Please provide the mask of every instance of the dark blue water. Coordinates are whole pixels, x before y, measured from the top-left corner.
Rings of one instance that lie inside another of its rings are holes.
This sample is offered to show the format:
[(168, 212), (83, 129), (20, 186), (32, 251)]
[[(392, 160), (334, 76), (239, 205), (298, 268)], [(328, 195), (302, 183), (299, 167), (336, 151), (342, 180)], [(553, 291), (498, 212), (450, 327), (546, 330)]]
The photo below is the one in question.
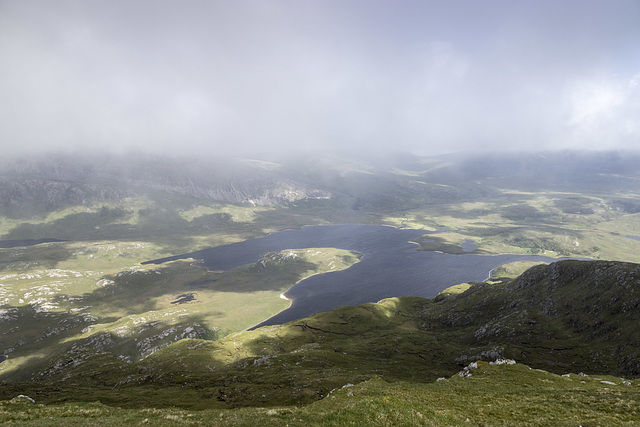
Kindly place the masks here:
[(202, 259), (202, 264), (211, 270), (226, 270), (258, 261), (262, 253), (293, 249), (331, 247), (355, 251), (364, 255), (360, 262), (345, 270), (313, 276), (300, 282), (284, 294), (292, 301), (291, 307), (268, 319), (259, 325), (279, 324), (346, 305), (356, 305), (368, 302), (376, 302), (384, 298), (399, 296), (416, 296), (432, 298), (447, 287), (465, 282), (487, 280), (491, 270), (503, 264), (518, 260), (542, 261), (551, 262), (553, 258), (531, 255), (453, 255), (436, 252), (416, 251), (417, 245), (408, 241), (422, 237), (426, 231), (367, 225), (333, 225), (329, 226), (308, 226), (300, 230), (290, 230), (274, 233), (264, 237), (146, 262), (156, 264), (179, 259), (189, 258)]

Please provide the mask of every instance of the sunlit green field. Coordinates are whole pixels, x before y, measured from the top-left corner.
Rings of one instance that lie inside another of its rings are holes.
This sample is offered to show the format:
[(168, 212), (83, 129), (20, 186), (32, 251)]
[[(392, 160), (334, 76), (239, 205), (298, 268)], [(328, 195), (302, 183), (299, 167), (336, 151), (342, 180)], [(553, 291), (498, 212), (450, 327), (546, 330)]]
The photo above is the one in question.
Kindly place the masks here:
[[(1, 250), (0, 300), (5, 308), (0, 309), (3, 321), (0, 325), (4, 341), (13, 343), (8, 359), (0, 365), (0, 372), (6, 374), (20, 371), (23, 364), (47, 357), (63, 348), (76, 344), (89, 344), (96, 336), (109, 337), (104, 348), (129, 359), (136, 360), (181, 337), (194, 337), (216, 339), (252, 326), (288, 307), (289, 303), (280, 295), (300, 280), (311, 275), (345, 268), (358, 261), (359, 255), (346, 251), (328, 248), (285, 251), (281, 253), (266, 254), (261, 263), (240, 267), (228, 272), (210, 272), (193, 264), (198, 260), (183, 260), (156, 266), (138, 264), (163, 254), (157, 245), (147, 242), (61, 242)], [(149, 339), (149, 345), (140, 347), (139, 339)]]
[(386, 217), (385, 221), (394, 225), (440, 232), (431, 238), (437, 241), (423, 244), (425, 250), (444, 250), (448, 252), (462, 252), (459, 245), (467, 239), (473, 241), (478, 247), (478, 252), (489, 253), (504, 253), (539, 254), (551, 256), (571, 256), (640, 262), (640, 243), (623, 236), (637, 236), (640, 232), (640, 214), (627, 214), (607, 208), (604, 199), (592, 197), (584, 204), (591, 212), (580, 214), (566, 214), (558, 207), (562, 201), (577, 198), (581, 194), (555, 194), (517, 193), (509, 192), (492, 202), (480, 202), (453, 204), (444, 208), (436, 207), (432, 213), (421, 210), (407, 210), (402, 217)]

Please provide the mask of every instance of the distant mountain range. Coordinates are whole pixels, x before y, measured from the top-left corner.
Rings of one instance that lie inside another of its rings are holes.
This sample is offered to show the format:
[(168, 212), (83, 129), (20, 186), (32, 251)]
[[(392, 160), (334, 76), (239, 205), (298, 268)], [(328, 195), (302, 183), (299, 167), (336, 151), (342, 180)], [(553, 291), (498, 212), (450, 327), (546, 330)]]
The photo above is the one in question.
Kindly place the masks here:
[[(405, 198), (416, 192), (430, 192), (434, 198), (459, 199), (470, 196), (470, 189), (489, 191), (490, 187), (564, 190), (588, 187), (591, 191), (619, 190), (640, 183), (640, 155), (632, 153), (583, 153), (570, 151), (527, 154), (458, 154), (428, 158), (405, 154), (361, 161), (326, 153), (281, 159), (275, 161), (151, 156), (147, 154), (113, 155), (77, 155), (60, 153), (5, 161), (0, 170), (0, 212), (14, 216), (36, 211), (49, 211), (66, 206), (102, 201), (117, 201), (128, 195), (161, 192), (230, 203), (250, 203), (256, 205), (276, 205), (289, 204), (301, 199), (352, 196), (363, 208), (368, 203), (384, 204), (383, 200), (371, 201), (371, 196), (363, 184), (373, 185), (377, 190), (381, 184), (399, 193), (394, 199)], [(640, 205), (620, 203), (620, 210), (640, 212)], [(450, 186), (437, 188), (433, 184)]]

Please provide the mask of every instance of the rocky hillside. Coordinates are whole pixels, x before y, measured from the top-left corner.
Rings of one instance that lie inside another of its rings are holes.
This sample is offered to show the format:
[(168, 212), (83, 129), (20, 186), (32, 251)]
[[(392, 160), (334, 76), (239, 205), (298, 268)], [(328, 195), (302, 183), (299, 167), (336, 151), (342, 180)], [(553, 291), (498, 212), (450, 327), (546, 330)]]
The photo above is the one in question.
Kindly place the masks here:
[[(218, 341), (185, 339), (169, 346), (136, 363), (128, 363), (108, 353), (86, 348), (73, 350), (60, 355), (53, 363), (32, 375), (33, 386), (22, 386), (43, 401), (91, 399), (121, 403), (129, 393), (161, 387), (162, 402), (180, 405), (182, 399), (169, 390), (189, 390), (189, 407), (223, 407), (306, 404), (324, 398), (347, 383), (355, 384), (377, 376), (386, 380), (425, 383), (452, 376), (473, 362), (508, 359), (559, 374), (573, 373), (615, 375), (620, 383), (640, 376), (640, 332), (637, 327), (640, 317), (640, 265), (609, 262), (564, 261), (531, 268), (518, 278), (475, 284), (461, 294), (443, 294), (433, 300), (417, 298), (396, 298), (355, 307), (348, 306), (283, 325), (234, 334)], [(83, 387), (91, 385), (89, 395)]]
[[(48, 212), (67, 206), (104, 202), (116, 202), (127, 196), (160, 193), (179, 195), (226, 203), (248, 203), (254, 205), (287, 205), (299, 200), (339, 198), (333, 208), (341, 208), (343, 203), (356, 210), (383, 212), (411, 209), (424, 203), (435, 204), (481, 200), (498, 195), (497, 189), (580, 191), (607, 195), (607, 207), (626, 213), (640, 212), (640, 205), (627, 197), (610, 197), (621, 190), (635, 191), (639, 177), (640, 156), (633, 153), (579, 153), (569, 152), (507, 155), (485, 154), (467, 154), (426, 157), (404, 154), (357, 160), (333, 153), (316, 153), (303, 156), (279, 158), (275, 161), (190, 156), (174, 157), (136, 153), (124, 154), (87, 154), (49, 153), (38, 156), (0, 161), (0, 213), (14, 217), (28, 217), (32, 213)], [(581, 208), (579, 201), (573, 200), (569, 209)]]
[[(453, 305), (444, 313), (426, 306), (422, 318), (461, 331), (460, 338), (473, 347), (487, 348), (494, 345), (496, 355), (512, 358), (530, 365), (560, 373), (564, 371), (606, 372), (617, 375), (636, 377), (640, 375), (640, 356), (637, 351), (640, 345), (640, 335), (633, 325), (640, 321), (640, 266), (636, 264), (613, 262), (562, 261), (533, 267), (514, 280), (499, 284), (477, 284), (464, 293), (443, 303)], [(485, 353), (476, 354), (469, 348), (457, 359), (465, 362), (486, 357)]]
[(329, 197), (327, 193), (272, 171), (277, 165), (264, 162), (251, 162), (234, 159), (217, 159), (209, 160), (142, 155), (81, 155), (55, 154), (44, 156), (19, 159), (3, 164), (0, 175), (0, 212), (11, 217), (19, 217), (34, 213), (47, 212), (67, 206), (84, 205), (94, 202), (113, 202), (128, 196), (158, 192), (229, 203), (248, 203), (255, 205), (287, 204), (305, 198)]

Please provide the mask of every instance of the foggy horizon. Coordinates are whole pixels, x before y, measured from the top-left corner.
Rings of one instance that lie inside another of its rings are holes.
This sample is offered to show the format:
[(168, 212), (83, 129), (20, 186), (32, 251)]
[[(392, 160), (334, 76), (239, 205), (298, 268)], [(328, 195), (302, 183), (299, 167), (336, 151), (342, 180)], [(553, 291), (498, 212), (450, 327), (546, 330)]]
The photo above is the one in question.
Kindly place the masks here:
[(0, 0), (0, 135), (5, 156), (57, 151), (151, 152), (164, 155), (226, 155), (256, 157), (302, 151), (359, 152), (408, 152), (423, 155), (482, 151), (637, 150), (640, 131), (640, 2), (629, 0), (608, 3), (597, 1), (524, 2), (502, 1), (288, 1), (109, 1), (80, 1)]

